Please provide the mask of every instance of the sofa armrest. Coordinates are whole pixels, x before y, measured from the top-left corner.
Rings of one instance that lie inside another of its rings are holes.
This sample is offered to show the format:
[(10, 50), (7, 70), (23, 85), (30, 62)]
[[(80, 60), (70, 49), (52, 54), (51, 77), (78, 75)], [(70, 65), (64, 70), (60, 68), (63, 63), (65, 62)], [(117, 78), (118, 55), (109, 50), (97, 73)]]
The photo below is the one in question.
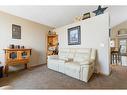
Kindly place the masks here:
[(88, 81), (94, 72), (94, 62), (95, 61), (92, 60), (84, 62), (84, 64), (80, 65), (81, 70), (80, 71), (80, 80), (87, 82), (88, 82)]
[(48, 56), (48, 59), (58, 59), (58, 55), (50, 55), (52, 56)]
[(93, 63), (95, 63), (95, 61), (96, 60), (92, 59), (90, 61), (91, 65)]
[(85, 60), (84, 62), (80, 62), (80, 65), (89, 65), (95, 62), (92, 58), (91, 60)]

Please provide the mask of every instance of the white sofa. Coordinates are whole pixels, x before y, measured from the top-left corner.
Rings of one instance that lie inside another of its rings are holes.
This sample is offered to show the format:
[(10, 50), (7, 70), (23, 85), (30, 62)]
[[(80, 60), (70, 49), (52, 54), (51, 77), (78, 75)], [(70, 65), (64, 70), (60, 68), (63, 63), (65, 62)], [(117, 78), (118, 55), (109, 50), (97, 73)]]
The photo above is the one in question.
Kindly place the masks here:
[(87, 48), (66, 48), (66, 49), (64, 48), (59, 50), (59, 54), (57, 55), (48, 56), (47, 64), (48, 68), (54, 70), (65, 74), (72, 77), (83, 81), (88, 82), (88, 81), (92, 75), (94, 71), (94, 68), (96, 56), (96, 51), (95, 49)]

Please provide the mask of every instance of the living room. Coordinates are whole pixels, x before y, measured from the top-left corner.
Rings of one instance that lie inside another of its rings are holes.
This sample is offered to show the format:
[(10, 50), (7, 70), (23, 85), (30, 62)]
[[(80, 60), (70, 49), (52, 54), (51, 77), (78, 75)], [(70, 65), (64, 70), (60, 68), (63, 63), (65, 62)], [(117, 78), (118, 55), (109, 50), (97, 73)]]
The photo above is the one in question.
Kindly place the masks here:
[[(125, 11), (126, 11), (127, 7), (125, 6), (120, 6), (98, 5), (91, 5), (87, 6), (82, 6), (0, 6), (0, 38), (1, 42), (0, 47), (0, 89), (127, 89), (126, 81), (127, 67), (116, 64), (118, 60), (117, 57), (113, 57), (115, 61), (116, 63), (111, 64), (112, 60), (111, 48), (117, 47), (119, 46), (111, 46), (113, 37), (112, 36), (115, 26), (119, 25), (127, 20)], [(116, 15), (120, 14), (120, 13), (125, 15), (121, 18)], [(123, 58), (126, 60), (126, 54)], [(122, 28), (119, 28), (117, 31)]]

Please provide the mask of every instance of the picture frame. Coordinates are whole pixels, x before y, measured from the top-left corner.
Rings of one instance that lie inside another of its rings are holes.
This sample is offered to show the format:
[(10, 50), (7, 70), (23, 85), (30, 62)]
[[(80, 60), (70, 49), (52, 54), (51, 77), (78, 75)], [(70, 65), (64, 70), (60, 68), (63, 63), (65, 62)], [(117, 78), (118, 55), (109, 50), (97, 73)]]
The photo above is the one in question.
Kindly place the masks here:
[(12, 39), (21, 39), (21, 26), (13, 24), (12, 25)]
[(82, 20), (84, 20), (88, 18), (90, 18), (90, 12), (83, 14)]
[(80, 26), (76, 26), (76, 27), (69, 28), (68, 31), (68, 45), (80, 45), (81, 43), (81, 27)]

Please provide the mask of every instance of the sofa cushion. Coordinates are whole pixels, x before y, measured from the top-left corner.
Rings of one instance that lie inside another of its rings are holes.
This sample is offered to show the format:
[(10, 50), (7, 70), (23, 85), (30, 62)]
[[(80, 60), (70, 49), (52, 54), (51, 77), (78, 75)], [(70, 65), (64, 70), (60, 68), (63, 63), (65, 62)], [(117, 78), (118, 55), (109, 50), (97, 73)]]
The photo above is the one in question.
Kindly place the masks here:
[(80, 62), (80, 65), (90, 65), (92, 63), (88, 60), (83, 61), (85, 62)]
[(63, 52), (62, 51), (59, 55), (59, 59), (64, 60), (68, 60), (68, 56), (67, 58), (68, 54), (69, 53)]
[(82, 62), (89, 59), (89, 54), (80, 53), (76, 53), (75, 58), (74, 56), (74, 61), (77, 62)]
[(73, 60), (75, 55), (76, 49), (72, 48), (71, 48), (68, 55), (68, 58)]
[(75, 62), (82, 62), (86, 60), (89, 60), (90, 58), (90, 53), (91, 55), (90, 51), (91, 53), (91, 49), (79, 49), (78, 51), (77, 49), (74, 59)]
[(65, 67), (69, 69), (73, 69), (79, 71), (80, 71), (80, 63), (76, 62), (66, 62), (65, 65)]
[(59, 64), (64, 64), (65, 62), (65, 60), (62, 60), (57, 57), (49, 57), (48, 62), (48, 68), (55, 70), (55, 71), (59, 71)]
[(66, 60), (68, 60), (69, 49), (60, 49), (59, 52), (58, 56), (59, 54), (59, 59)]
[(80, 67), (79, 63), (75, 62), (67, 62), (69, 63), (65, 63), (65, 74), (75, 78), (78, 79), (80, 79)]
[(57, 58), (53, 58), (49, 60), (48, 61), (48, 62), (57, 63), (57, 64), (61, 63), (65, 63), (67, 61), (62, 59)]

